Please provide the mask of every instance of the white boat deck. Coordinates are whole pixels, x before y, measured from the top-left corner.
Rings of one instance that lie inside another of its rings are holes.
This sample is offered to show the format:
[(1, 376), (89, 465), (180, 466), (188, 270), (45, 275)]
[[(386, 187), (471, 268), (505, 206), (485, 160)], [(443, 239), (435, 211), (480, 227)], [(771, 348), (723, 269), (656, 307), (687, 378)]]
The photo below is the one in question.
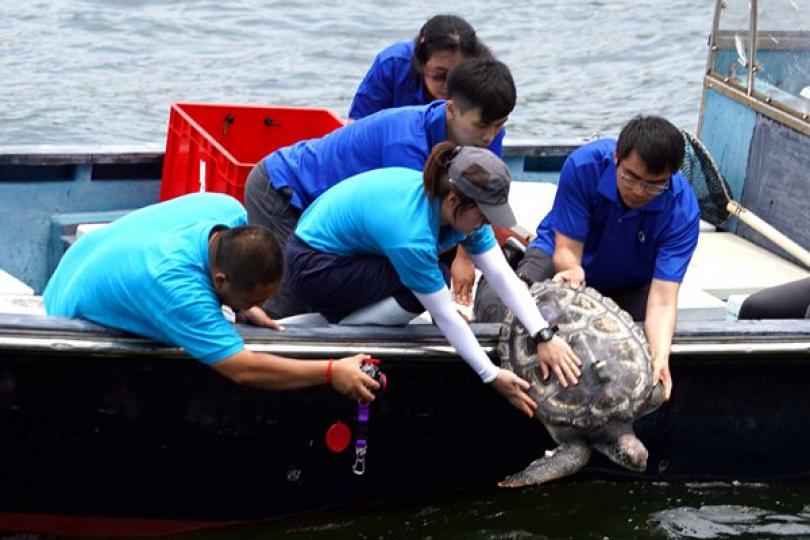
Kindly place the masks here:
[(679, 318), (684, 319), (712, 319), (735, 318), (743, 299), (756, 291), (807, 277), (810, 272), (750, 242), (731, 233), (721, 232), (702, 232), (699, 238), (698, 245), (683, 282), (679, 299)]
[(0, 313), (29, 314), (45, 314), (41, 296), (35, 296), (33, 289), (23, 282), (0, 268)]

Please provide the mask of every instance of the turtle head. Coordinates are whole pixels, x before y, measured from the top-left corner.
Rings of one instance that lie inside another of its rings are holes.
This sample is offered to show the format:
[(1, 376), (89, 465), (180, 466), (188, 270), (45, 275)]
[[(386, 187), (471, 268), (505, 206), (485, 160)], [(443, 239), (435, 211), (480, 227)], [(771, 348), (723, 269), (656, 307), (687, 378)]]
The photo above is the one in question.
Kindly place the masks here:
[(632, 433), (621, 435), (617, 443), (617, 448), (616, 457), (612, 457), (613, 461), (629, 469), (639, 472), (644, 472), (647, 467), (647, 463), (649, 455), (648, 451), (642, 442)]
[(605, 435), (612, 435), (600, 441), (595, 441), (594, 448), (615, 463), (627, 469), (638, 472), (643, 472), (646, 470), (649, 453), (645, 446), (631, 430), (617, 430), (607, 429)]

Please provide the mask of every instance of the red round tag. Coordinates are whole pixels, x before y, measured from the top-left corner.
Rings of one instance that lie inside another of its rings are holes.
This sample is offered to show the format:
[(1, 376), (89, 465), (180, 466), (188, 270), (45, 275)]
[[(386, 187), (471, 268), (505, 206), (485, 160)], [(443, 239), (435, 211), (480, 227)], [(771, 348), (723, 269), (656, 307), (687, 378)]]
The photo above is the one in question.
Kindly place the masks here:
[(351, 432), (349, 427), (345, 423), (338, 421), (329, 427), (326, 433), (326, 444), (330, 451), (337, 453), (344, 451), (348, 446), (351, 440)]

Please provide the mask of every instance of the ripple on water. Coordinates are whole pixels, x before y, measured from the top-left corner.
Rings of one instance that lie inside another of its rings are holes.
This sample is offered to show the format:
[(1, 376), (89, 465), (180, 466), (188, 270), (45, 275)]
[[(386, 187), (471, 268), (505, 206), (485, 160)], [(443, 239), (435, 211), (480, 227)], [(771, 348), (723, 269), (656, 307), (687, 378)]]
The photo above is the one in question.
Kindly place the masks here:
[(803, 535), (810, 535), (810, 516), (805, 508), (797, 514), (778, 513), (756, 507), (737, 505), (707, 505), (698, 507), (676, 507), (652, 514), (652, 520), (671, 537), (707, 539), (731, 537), (745, 535), (757, 535), (766, 534), (772, 537), (787, 537)]

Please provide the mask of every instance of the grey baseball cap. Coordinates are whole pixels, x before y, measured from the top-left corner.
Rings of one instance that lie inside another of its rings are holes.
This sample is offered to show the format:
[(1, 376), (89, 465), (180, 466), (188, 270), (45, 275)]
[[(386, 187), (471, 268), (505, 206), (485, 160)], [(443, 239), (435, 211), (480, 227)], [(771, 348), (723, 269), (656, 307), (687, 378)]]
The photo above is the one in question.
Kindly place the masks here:
[(469, 146), (465, 146), (460, 148), (450, 162), (449, 169), (450, 182), (458, 191), (474, 200), (481, 211), (490, 223), (507, 228), (515, 226), (517, 222), (508, 201), (508, 197), (511, 179), (509, 168), (502, 160), (488, 149)]

